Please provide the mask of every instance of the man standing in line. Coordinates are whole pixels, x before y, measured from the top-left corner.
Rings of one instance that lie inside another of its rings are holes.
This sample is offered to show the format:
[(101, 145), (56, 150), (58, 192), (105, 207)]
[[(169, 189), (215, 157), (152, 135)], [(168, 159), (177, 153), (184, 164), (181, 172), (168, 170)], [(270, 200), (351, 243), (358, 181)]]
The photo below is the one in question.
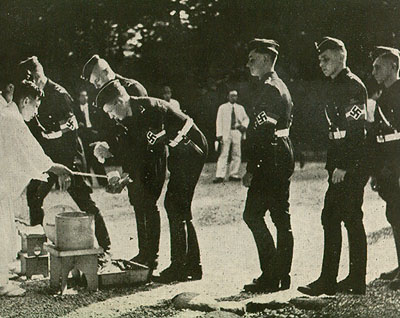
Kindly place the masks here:
[[(325, 76), (331, 79), (328, 86), (325, 114), (329, 127), (329, 140), (326, 167), (329, 175), (329, 186), (325, 196), (324, 207), (322, 211), (321, 218), (324, 231), (324, 248), (322, 268), (320, 278), (306, 286), (298, 287), (299, 291), (308, 295), (317, 296), (323, 294), (334, 295), (337, 291), (358, 294), (365, 294), (366, 288), (365, 278), (366, 274), (367, 250), (366, 236), (363, 221), (363, 213), (362, 208), (364, 188), (368, 178), (363, 162), (365, 154), (365, 125), (367, 94), (366, 88), (359, 78), (346, 67), (347, 51), (342, 41), (331, 37), (324, 37), (320, 43), (316, 45), (319, 56), (319, 65)], [(349, 275), (337, 284), (337, 278), (340, 259), (342, 240), (341, 225), (342, 221), (347, 229), (349, 244)]]
[[(119, 132), (107, 140), (109, 148), (104, 148), (104, 143), (98, 144), (95, 148), (96, 153), (113, 154), (121, 162), (123, 171), (129, 174), (133, 181), (127, 185), (130, 204), (133, 206), (136, 218), (139, 253), (131, 260), (146, 265), (153, 269), (157, 268), (160, 236), (160, 213), (156, 203), (161, 194), (166, 175), (166, 148), (162, 143), (150, 148), (145, 138), (140, 133), (146, 133), (148, 127), (137, 116), (118, 123), (116, 127)], [(145, 97), (147, 93), (146, 89), (136, 80), (124, 78), (113, 71), (108, 63), (96, 54), (84, 65), (81, 77), (91, 83), (99, 90), (113, 80), (118, 79), (120, 83), (127, 91), (130, 96)], [(151, 121), (154, 129), (162, 129), (162, 120), (156, 116)]]
[(216, 177), (213, 181), (215, 183), (219, 183), (223, 182), (226, 174), (228, 158), (231, 149), (231, 160), (229, 181), (240, 181), (241, 179), (239, 172), (241, 161), (241, 143), (243, 135), (246, 131), (249, 124), (249, 119), (243, 106), (236, 103), (238, 98), (238, 94), (236, 90), (231, 90), (228, 95), (228, 101), (230, 102), (221, 105), (218, 110), (216, 122), (216, 137), (221, 147), (221, 150), (219, 158), (217, 162)]
[[(81, 165), (81, 155), (77, 132), (78, 124), (72, 110), (73, 108), (73, 101), (71, 96), (63, 87), (49, 79), (45, 74), (42, 66), (35, 55), (21, 62), (19, 66), (22, 73), (21, 77), (27, 77), (35, 83), (39, 88), (43, 90), (45, 95), (39, 107), (38, 114), (29, 124), (32, 132), (42, 147), (45, 152), (54, 162), (63, 164), (73, 170), (79, 170)], [(73, 184), (69, 187), (68, 192), (81, 210), (95, 216), (95, 234), (99, 245), (107, 252), (110, 248), (110, 238), (103, 218), (95, 203), (90, 196), (92, 190), (85, 182), (83, 178), (75, 175)], [(44, 182), (36, 180), (32, 180), (27, 189), (27, 199), (30, 213), (31, 225), (42, 224), (44, 215), (42, 207), (45, 198), (51, 190), (58, 178), (55, 174), (50, 174), (48, 181)]]
[(399, 50), (387, 47), (377, 47), (372, 74), (378, 83), (384, 87), (377, 97), (374, 118), (370, 135), (375, 158), (373, 167), (371, 184), (374, 190), (377, 190), (382, 199), (386, 202), (386, 217), (392, 228), (396, 249), (398, 265), (395, 269), (389, 272), (381, 274), (380, 278), (386, 280), (391, 280), (389, 287), (396, 290), (400, 289), (400, 188), (399, 184), (400, 170), (400, 79), (399, 75), (400, 63)]
[[(252, 292), (272, 292), (282, 289), (289, 289), (291, 280), (290, 274), (293, 251), (293, 238), (289, 210), (289, 196), (290, 178), (294, 170), (294, 162), (292, 146), (289, 136), (289, 130), (292, 119), (292, 109), (293, 105), (290, 94), (285, 84), (278, 76), (274, 69), (278, 54), (279, 45), (275, 40), (255, 39), (249, 45), (249, 59), (247, 65), (252, 76), (258, 77), (261, 82), (258, 89), (254, 94), (253, 108), (254, 112), (254, 119), (251, 124), (248, 132), (249, 156), (246, 173), (243, 178), (243, 183), (248, 189), (247, 198), (243, 218), (253, 234), (258, 252), (262, 274), (252, 282), (244, 286), (245, 291)], [(269, 210), (273, 222), (277, 229), (277, 241), (276, 246), (273, 238), (265, 223), (264, 217), (267, 210)]]

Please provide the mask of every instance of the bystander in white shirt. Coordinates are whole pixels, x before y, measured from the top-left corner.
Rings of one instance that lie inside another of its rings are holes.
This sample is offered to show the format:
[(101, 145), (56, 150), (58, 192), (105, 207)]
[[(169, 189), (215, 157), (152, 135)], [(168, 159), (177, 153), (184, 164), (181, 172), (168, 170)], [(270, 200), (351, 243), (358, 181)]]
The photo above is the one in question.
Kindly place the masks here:
[(218, 110), (216, 122), (216, 136), (221, 145), (220, 154), (217, 162), (216, 177), (215, 182), (222, 182), (227, 172), (227, 164), (230, 151), (231, 151), (231, 161), (229, 174), (231, 180), (240, 180), (239, 172), (241, 161), (241, 142), (245, 135), (245, 131), (249, 124), (249, 118), (246, 113), (244, 107), (236, 102), (237, 98), (237, 91), (231, 91), (228, 96), (229, 102), (221, 105)]

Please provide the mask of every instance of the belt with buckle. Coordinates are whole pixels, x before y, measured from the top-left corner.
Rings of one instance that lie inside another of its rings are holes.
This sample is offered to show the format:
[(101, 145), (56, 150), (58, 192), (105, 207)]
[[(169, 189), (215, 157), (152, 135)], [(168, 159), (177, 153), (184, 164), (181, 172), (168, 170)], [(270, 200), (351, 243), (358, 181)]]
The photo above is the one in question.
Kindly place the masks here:
[(274, 134), (277, 138), (288, 137), (289, 137), (289, 128), (284, 129), (276, 130)]
[(42, 136), (47, 139), (57, 139), (61, 137), (62, 137), (63, 134), (61, 130), (58, 131), (49, 133), (46, 133), (42, 131)]
[(169, 146), (174, 147), (175, 147), (185, 138), (187, 134), (193, 126), (194, 124), (193, 119), (189, 118), (190, 119), (187, 119), (183, 127), (180, 131), (178, 131), (177, 135), (174, 139), (169, 141)]
[(346, 130), (339, 131), (338, 129), (338, 131), (330, 132), (329, 132), (328, 136), (330, 140), (338, 140), (342, 139), (346, 137)]
[(378, 135), (376, 138), (378, 143), (383, 143), (398, 140), (400, 140), (400, 132), (396, 132), (398, 131), (395, 132), (391, 134), (383, 135)]
[(173, 148), (180, 144), (183, 140), (183, 144), (186, 145), (191, 146), (195, 151), (201, 155), (205, 155), (202, 149), (195, 143), (189, 138), (187, 136), (188, 133), (193, 126), (194, 124), (193, 119), (190, 118), (186, 120), (185, 124), (182, 129), (178, 132), (177, 136), (172, 140), (169, 141), (169, 146)]

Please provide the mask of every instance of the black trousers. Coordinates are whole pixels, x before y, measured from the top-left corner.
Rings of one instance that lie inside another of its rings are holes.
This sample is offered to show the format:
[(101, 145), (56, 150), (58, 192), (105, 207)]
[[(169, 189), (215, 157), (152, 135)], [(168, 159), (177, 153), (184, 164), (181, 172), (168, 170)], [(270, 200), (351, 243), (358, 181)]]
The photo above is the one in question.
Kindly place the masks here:
[(360, 171), (346, 173), (343, 183), (333, 184), (332, 179), (332, 171), (329, 171), (329, 186), (325, 196), (324, 207), (322, 212), (321, 219), (324, 231), (324, 249), (322, 269), (320, 278), (325, 281), (328, 285), (335, 286), (337, 278), (341, 252), (342, 238), (341, 223), (343, 222), (347, 230), (349, 243), (349, 257), (350, 261), (349, 278), (356, 283), (365, 284), (366, 267), (367, 259), (367, 248), (366, 235), (362, 219), (363, 219), (362, 205), (364, 192), (364, 188), (368, 180), (367, 174)]
[[(81, 210), (89, 214), (94, 215), (95, 225), (95, 235), (99, 245), (106, 251), (110, 248), (110, 240), (106, 225), (102, 216), (94, 201), (90, 198), (91, 189), (85, 182), (83, 178), (79, 176), (74, 176), (68, 192), (72, 198)], [(57, 176), (53, 174), (49, 174), (50, 176), (48, 182), (44, 182), (32, 179), (27, 188), (27, 200), (29, 208), (30, 218), (31, 225), (37, 225), (43, 223), (44, 212), (42, 208), (44, 199), (51, 190), (53, 186), (58, 180)]]
[[(97, 137), (90, 128), (84, 128), (86, 129), (81, 129), (80, 134), (86, 162), (86, 172), (90, 173), (90, 170), (92, 167), (95, 174), (106, 175), (104, 166), (100, 163), (94, 155), (93, 151), (93, 147), (89, 146), (92, 142), (99, 141)], [(97, 182), (102, 186), (107, 186), (107, 180), (103, 178), (97, 178)], [(91, 182), (91, 178), (87, 179)]]
[(161, 194), (166, 175), (166, 155), (164, 150), (159, 156), (151, 158), (140, 169), (132, 171), (131, 175), (133, 182), (128, 185), (128, 193), (130, 202), (134, 209), (137, 227), (138, 243), (139, 254), (147, 261), (153, 261), (158, 258), (160, 235), (160, 213), (157, 205), (157, 201)]
[[(290, 176), (292, 172), (282, 174), (260, 168), (253, 175), (252, 181), (248, 190), (245, 208), (243, 216), (244, 221), (252, 232), (257, 247), (261, 270), (264, 278), (273, 281), (278, 281), (289, 275), (291, 268), (294, 242), (291, 227), (289, 208), (289, 198)], [(277, 230), (277, 239), (276, 246), (273, 238), (264, 220), (265, 214), (269, 209), (271, 218)]]
[(382, 164), (382, 168), (378, 170), (377, 179), (378, 192), (380, 196), (386, 203), (386, 215), (387, 221), (391, 224), (395, 243), (399, 268), (400, 266), (400, 187), (399, 182), (400, 170), (398, 162), (393, 162), (386, 165)]
[(204, 165), (208, 150), (207, 140), (197, 127), (193, 127), (190, 133), (190, 137), (202, 151), (201, 155), (190, 145), (181, 144), (174, 148), (170, 148), (170, 154), (168, 160), (168, 168), (170, 172), (170, 176), (165, 199), (165, 206), (169, 220), (170, 232), (171, 256), (171, 265), (180, 268), (184, 266), (188, 268), (195, 267), (200, 265), (200, 251), (195, 228), (192, 222), (192, 215), (191, 206), (194, 193), (197, 183)]

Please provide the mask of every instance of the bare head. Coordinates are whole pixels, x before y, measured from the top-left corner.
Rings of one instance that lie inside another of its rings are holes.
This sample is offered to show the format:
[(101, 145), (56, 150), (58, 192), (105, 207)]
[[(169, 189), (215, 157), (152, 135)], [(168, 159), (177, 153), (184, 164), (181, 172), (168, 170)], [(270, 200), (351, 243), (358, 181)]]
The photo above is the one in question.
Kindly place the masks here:
[(229, 90), (228, 97), (228, 101), (233, 104), (234, 103), (236, 103), (238, 98), (238, 92), (235, 90), (231, 90), (230, 92)]
[(36, 85), (30, 81), (24, 80), (17, 84), (15, 88), (14, 95), (14, 101), (17, 105), (20, 112), (22, 116), (25, 121), (29, 121), (33, 119), (33, 117), (37, 115), (41, 99), (44, 95), (42, 90)]
[(168, 86), (164, 86), (162, 89), (162, 93), (163, 99), (169, 102), (171, 100), (172, 96), (172, 91), (170, 87)]
[(84, 105), (88, 103), (88, 94), (86, 90), (85, 89), (81, 89), (79, 95), (79, 101), (80, 105)]

